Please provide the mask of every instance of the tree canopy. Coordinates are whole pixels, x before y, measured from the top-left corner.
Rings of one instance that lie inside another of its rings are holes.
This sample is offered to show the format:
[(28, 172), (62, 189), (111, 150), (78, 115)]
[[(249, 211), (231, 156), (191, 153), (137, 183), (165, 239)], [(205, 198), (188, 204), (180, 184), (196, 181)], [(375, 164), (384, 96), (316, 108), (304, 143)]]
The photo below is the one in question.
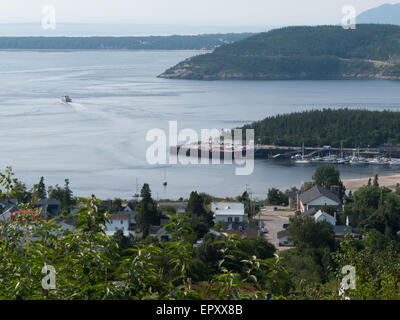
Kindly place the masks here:
[(323, 109), (321, 110), (312, 110), (272, 116), (260, 121), (244, 126), (243, 129), (254, 129), (256, 140), (260, 139), (262, 144), (288, 146), (301, 146), (304, 142), (305, 146), (320, 147), (324, 145), (339, 147), (342, 142), (344, 148), (367, 147), (379, 147), (386, 143), (400, 144), (400, 133), (398, 129), (400, 126), (400, 112), (390, 111), (377, 111), (345, 109)]

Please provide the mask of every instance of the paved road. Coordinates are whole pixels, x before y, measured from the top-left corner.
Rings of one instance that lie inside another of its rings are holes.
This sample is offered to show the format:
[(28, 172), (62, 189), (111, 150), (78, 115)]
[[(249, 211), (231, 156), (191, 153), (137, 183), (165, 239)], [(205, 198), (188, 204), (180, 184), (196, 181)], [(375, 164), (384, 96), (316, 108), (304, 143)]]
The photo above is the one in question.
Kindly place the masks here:
[(294, 212), (271, 211), (263, 211), (261, 216), (261, 220), (264, 221), (265, 226), (267, 229), (268, 233), (264, 234), (264, 236), (269, 242), (273, 243), (278, 250), (284, 249), (279, 247), (277, 235), (278, 232), (284, 230), (283, 224), (288, 224), (290, 216), (294, 215)]

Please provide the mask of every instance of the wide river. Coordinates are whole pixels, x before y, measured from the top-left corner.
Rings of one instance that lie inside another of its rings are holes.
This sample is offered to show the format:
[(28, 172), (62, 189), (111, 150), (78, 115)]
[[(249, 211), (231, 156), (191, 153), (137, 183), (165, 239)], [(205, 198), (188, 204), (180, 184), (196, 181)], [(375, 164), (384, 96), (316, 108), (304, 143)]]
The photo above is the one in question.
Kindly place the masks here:
[[(183, 59), (201, 53), (189, 51), (1, 51), (0, 56), (0, 166), (4, 169), (8, 164), (13, 167), (17, 176), (30, 187), (43, 176), (47, 185), (63, 184), (68, 177), (75, 195), (87, 196), (93, 193), (102, 198), (121, 197), (130, 199), (136, 190), (136, 179), (141, 186), (144, 182), (149, 183), (155, 198), (172, 198), (187, 197), (192, 190), (202, 191), (219, 196), (235, 196), (243, 192), (246, 184), (257, 198), (264, 198), (268, 188), (273, 187), (284, 189), (311, 180), (316, 165), (298, 165), (269, 160), (256, 160), (254, 174), (247, 176), (236, 176), (234, 165), (179, 165), (153, 166), (146, 162), (146, 151), (151, 143), (145, 140), (147, 132), (154, 128), (167, 129), (169, 120), (178, 120), (178, 129), (192, 128), (198, 131), (203, 128), (231, 128), (276, 114), (315, 108), (330, 107), (368, 108), (375, 109), (400, 109), (400, 82), (378, 81), (219, 81), (207, 82), (160, 79), (156, 76)], [(376, 174), (392, 174), (400, 169), (369, 166), (358, 167), (348, 165), (339, 167), (343, 178), (355, 178)], [(60, 96), (69, 94), (74, 102), (69, 105), (60, 103)], [(165, 189), (161, 184), (164, 174), (165, 170), (169, 184)]]

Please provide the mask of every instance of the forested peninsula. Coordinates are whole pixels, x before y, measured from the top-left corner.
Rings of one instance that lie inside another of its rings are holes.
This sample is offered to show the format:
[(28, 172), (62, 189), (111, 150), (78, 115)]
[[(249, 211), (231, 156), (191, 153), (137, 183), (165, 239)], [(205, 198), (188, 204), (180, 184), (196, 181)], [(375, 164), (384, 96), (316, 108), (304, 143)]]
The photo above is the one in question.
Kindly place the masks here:
[(287, 27), (258, 34), (236, 42), (218, 47), (211, 53), (192, 57), (165, 71), (160, 77), (173, 79), (216, 80), (303, 80), (340, 79), (377, 79), (400, 80), (400, 26), (369, 24), (361, 24), (354, 30), (347, 30), (339, 26), (313, 26)]

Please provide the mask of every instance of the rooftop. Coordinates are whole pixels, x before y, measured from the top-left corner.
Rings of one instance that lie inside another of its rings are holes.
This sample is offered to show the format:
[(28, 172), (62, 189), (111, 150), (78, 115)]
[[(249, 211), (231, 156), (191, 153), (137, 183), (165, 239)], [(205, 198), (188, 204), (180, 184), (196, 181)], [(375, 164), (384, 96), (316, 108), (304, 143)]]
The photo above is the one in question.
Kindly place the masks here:
[(340, 204), (341, 202), (337, 195), (319, 185), (316, 185), (310, 189), (301, 193), (300, 196), (300, 200), (304, 203), (306, 204), (322, 196), (324, 196), (337, 203)]
[(212, 203), (211, 211), (216, 215), (222, 216), (220, 215), (235, 216), (241, 216), (245, 215), (244, 209), (244, 205), (241, 203)]
[(115, 214), (111, 214), (111, 220), (129, 220), (130, 218), (130, 214), (128, 213), (117, 213)]

